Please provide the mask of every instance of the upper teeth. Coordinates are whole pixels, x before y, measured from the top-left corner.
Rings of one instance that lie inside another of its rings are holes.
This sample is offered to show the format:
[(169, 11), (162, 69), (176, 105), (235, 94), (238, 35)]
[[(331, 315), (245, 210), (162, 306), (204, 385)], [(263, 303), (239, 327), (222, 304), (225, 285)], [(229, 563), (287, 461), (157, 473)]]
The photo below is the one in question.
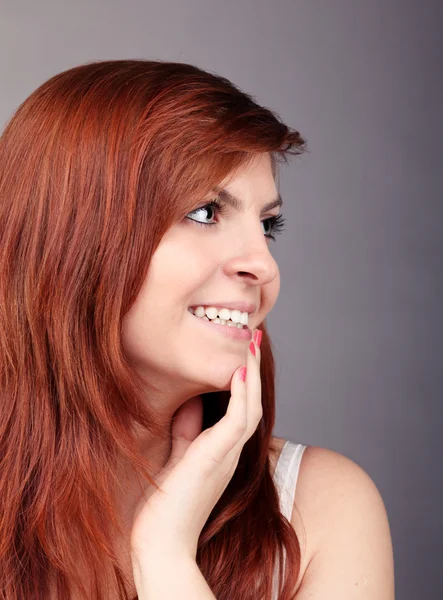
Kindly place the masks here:
[(229, 319), (235, 323), (240, 323), (247, 326), (248, 324), (248, 312), (242, 312), (238, 310), (232, 310), (225, 308), (209, 307), (198, 306), (194, 310), (191, 308), (187, 309), (197, 317), (203, 317), (206, 315), (210, 320), (214, 319), (218, 317), (223, 320), (229, 320)]

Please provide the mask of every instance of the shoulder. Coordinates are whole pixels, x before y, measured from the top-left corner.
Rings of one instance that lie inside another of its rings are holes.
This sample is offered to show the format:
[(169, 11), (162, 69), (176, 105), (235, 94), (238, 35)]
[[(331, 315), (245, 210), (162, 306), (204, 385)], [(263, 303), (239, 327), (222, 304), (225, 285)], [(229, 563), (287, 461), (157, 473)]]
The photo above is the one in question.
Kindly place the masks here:
[[(297, 600), (310, 597), (315, 593), (322, 597), (326, 594), (329, 599), (348, 597), (353, 592), (356, 598), (390, 600), (394, 598), (393, 563), (392, 543), (386, 509), (379, 490), (367, 472), (352, 459), (330, 449), (308, 445), (301, 458), (291, 522), (298, 536), (302, 552), (302, 567), (297, 587)], [(355, 590), (361, 590), (360, 595)]]

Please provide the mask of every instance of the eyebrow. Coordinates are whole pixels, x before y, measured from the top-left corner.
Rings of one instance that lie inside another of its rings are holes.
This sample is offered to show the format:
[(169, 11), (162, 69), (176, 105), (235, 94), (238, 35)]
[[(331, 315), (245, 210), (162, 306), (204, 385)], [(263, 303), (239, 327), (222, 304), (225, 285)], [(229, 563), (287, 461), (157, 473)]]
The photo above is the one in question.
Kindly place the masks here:
[[(217, 197), (233, 208), (238, 212), (244, 212), (244, 207), (242, 201), (236, 196), (227, 190), (220, 188), (216, 186), (212, 189), (217, 193)], [(261, 215), (272, 209), (276, 207), (280, 207), (284, 204), (281, 195), (278, 193), (276, 197), (262, 207), (261, 211)]]

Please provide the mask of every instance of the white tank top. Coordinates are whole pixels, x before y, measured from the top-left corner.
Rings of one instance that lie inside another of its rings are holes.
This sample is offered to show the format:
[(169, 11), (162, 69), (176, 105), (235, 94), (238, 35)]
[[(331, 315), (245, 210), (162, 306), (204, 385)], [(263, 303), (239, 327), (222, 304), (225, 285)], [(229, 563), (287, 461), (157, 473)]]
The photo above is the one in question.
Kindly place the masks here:
[[(277, 488), (279, 496), (280, 508), (281, 513), (290, 521), (292, 512), (300, 464), (306, 445), (300, 443), (296, 443), (286, 440), (283, 446), (275, 469), (273, 478)], [(273, 589), (273, 600), (278, 600), (277, 590), (278, 572), (278, 564), (276, 564), (274, 572)], [(284, 570), (286, 563), (286, 551), (284, 548), (283, 558)]]

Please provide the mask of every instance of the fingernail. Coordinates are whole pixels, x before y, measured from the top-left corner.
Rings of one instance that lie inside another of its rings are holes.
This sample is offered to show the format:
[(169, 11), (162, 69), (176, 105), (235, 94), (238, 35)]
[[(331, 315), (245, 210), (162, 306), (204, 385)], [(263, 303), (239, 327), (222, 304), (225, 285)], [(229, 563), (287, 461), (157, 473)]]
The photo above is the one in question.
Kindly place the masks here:
[(239, 372), (240, 379), (241, 381), (245, 381), (246, 377), (247, 367), (242, 367)]
[(258, 348), (260, 348), (260, 346), (262, 338), (262, 331), (258, 329), (256, 331), (254, 335), (254, 341)]
[(256, 352), (254, 342), (251, 342), (249, 346), (249, 348), (253, 355), (256, 356)]

